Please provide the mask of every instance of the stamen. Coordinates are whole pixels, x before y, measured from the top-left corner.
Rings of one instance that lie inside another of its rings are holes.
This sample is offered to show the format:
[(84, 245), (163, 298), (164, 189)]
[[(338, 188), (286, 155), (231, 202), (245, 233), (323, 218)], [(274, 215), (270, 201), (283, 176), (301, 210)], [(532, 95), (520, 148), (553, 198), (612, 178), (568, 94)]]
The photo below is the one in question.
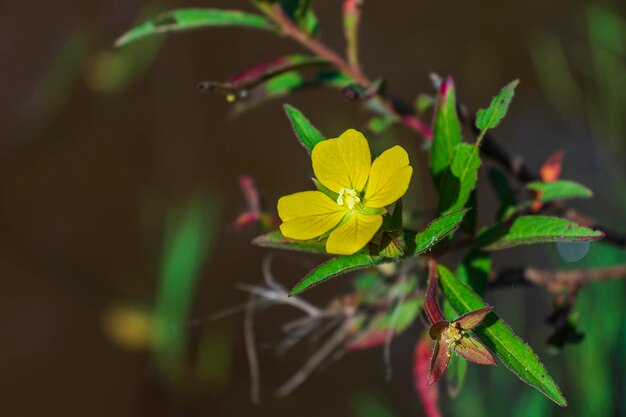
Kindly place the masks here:
[(353, 210), (361, 201), (356, 190), (347, 188), (340, 189), (339, 195), (336, 201), (339, 206), (346, 206), (349, 210)]

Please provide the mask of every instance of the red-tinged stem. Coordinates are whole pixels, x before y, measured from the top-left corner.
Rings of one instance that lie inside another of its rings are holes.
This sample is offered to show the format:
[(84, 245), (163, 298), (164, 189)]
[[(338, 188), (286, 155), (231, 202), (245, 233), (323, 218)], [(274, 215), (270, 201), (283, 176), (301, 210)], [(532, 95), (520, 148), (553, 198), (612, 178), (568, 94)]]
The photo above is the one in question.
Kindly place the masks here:
[[(367, 89), (372, 86), (372, 82), (368, 77), (364, 75), (359, 65), (351, 65), (341, 56), (322, 42), (303, 31), (286, 15), (280, 6), (266, 6), (260, 9), (279, 26), (284, 34), (290, 37), (315, 54), (319, 57), (324, 59), (330, 63), (347, 76)], [(432, 129), (420, 119), (414, 115), (402, 112), (398, 110), (391, 100), (385, 97), (378, 96), (382, 103), (389, 112), (399, 117), (405, 125), (426, 139), (432, 139)]]
[(427, 290), (424, 305), (424, 309), (429, 321), (433, 324), (446, 321), (436, 301), (438, 280), (437, 263), (436, 259), (430, 259), (428, 266), (429, 270), (428, 279)]

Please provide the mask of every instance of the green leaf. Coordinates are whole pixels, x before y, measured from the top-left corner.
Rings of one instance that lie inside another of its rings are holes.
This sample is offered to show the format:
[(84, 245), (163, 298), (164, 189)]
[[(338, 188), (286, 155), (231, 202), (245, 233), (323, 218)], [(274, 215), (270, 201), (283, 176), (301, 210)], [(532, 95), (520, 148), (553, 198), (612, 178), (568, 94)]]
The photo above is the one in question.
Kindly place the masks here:
[(284, 108), (286, 113), (292, 125), (294, 131), (301, 144), (310, 152), (312, 151), (316, 144), (326, 139), (322, 135), (300, 111), (294, 107), (285, 103)]
[(240, 114), (272, 100), (278, 99), (297, 91), (314, 87), (327, 87), (340, 89), (351, 83), (351, 80), (341, 73), (337, 71), (320, 71), (316, 73), (312, 79), (306, 78), (298, 71), (290, 71), (276, 76), (264, 83), (247, 91), (245, 97), (237, 100), (233, 108), (234, 114)]
[(458, 210), (464, 207), (476, 185), (477, 181), (477, 174), (480, 167), (481, 163), (476, 145), (461, 143), (456, 146), (451, 163), (447, 170), (443, 175), (440, 191), (439, 212), (443, 214)]
[(353, 254), (353, 255), (337, 257), (330, 260), (324, 263), (312, 271), (293, 287), (290, 293), (291, 296), (296, 295), (331, 278), (353, 271), (368, 268), (382, 263), (384, 258), (378, 257), (373, 257), (367, 254), (362, 253)]
[[(516, 335), (506, 323), (493, 312), (490, 312), (480, 325), (472, 331), (493, 351), (497, 354), (505, 365), (523, 381), (537, 389), (560, 406), (566, 406), (567, 403), (560, 390), (534, 352), (525, 342)], [(440, 277), (440, 284), (446, 297), (460, 316), (461, 315), (487, 306), (480, 296), (463, 284), (445, 267), (439, 265), (438, 270)]]
[(323, 254), (327, 254), (324, 241), (315, 240), (297, 241), (284, 237), (280, 231), (274, 231), (253, 239), (252, 244), (262, 247), (267, 247), (286, 250)]
[(592, 197), (593, 195), (592, 191), (588, 188), (573, 181), (561, 180), (550, 182), (540, 182), (540, 181), (528, 183), (527, 188), (538, 193), (538, 199), (542, 202), (547, 202), (575, 198), (585, 198)]
[(265, 18), (259, 15), (233, 10), (205, 9), (180, 9), (160, 14), (156, 18), (137, 26), (124, 34), (114, 43), (117, 48), (145, 37), (163, 33), (176, 32), (208, 27), (231, 26), (239, 26), (258, 29), (274, 30), (274, 26)]
[(506, 114), (515, 92), (515, 89), (519, 83), (519, 80), (516, 80), (503, 87), (499, 94), (493, 98), (490, 106), (486, 109), (482, 109), (478, 111), (476, 121), (476, 127), (483, 133), (487, 130), (497, 127)]
[(416, 247), (414, 254), (418, 255), (428, 250), (447, 236), (456, 231), (461, 224), (465, 215), (470, 209), (461, 209), (463, 210), (454, 211), (436, 219), (429, 223), (425, 229), (417, 234), (415, 239)]
[(464, 284), (468, 286), (481, 296), (483, 296), (486, 290), (491, 269), (491, 255), (490, 253), (478, 250), (472, 250), (463, 260), (457, 268), (456, 273), (457, 278)]
[(457, 146), (462, 140), (461, 129), (456, 110), (455, 88), (452, 78), (447, 78), (441, 85), (437, 98), (437, 105), (433, 128), (433, 138), (430, 162), (431, 168), (431, 172), (435, 186), (440, 190), (442, 178), (448, 168)]
[(482, 231), (477, 238), (476, 246), (489, 250), (499, 250), (529, 244), (548, 242), (573, 242), (598, 240), (604, 237), (603, 233), (577, 224), (568, 220), (549, 216), (521, 216), (508, 223), (498, 225)]

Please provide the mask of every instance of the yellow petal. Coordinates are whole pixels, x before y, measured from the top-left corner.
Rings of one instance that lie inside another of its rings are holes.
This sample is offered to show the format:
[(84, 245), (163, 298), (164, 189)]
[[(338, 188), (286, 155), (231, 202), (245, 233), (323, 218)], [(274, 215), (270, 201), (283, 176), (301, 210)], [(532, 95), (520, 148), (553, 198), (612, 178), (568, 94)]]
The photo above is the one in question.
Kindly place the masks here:
[(315, 175), (320, 182), (333, 191), (338, 193), (344, 188), (353, 189), (360, 193), (366, 185), (371, 165), (371, 154), (367, 140), (361, 133), (353, 129), (348, 129), (339, 138), (325, 140), (317, 144), (312, 151), (312, 164)]
[(306, 191), (293, 194), (280, 198), (278, 202), (278, 212), (279, 216), (283, 222), (279, 227), (284, 236), (294, 239), (301, 240), (313, 239), (322, 235), (336, 226), (342, 219), (347, 212), (334, 201), (320, 191)]
[(384, 207), (394, 202), (404, 195), (408, 188), (413, 170), (409, 163), (408, 154), (401, 146), (395, 146), (381, 154), (372, 164), (366, 191), (363, 202), (366, 207), (372, 207), (377, 208)]
[(350, 218), (331, 233), (328, 238), (326, 245), (326, 249), (328, 253), (343, 255), (348, 255), (356, 253), (364, 247), (373, 237), (380, 228), (382, 224), (382, 215), (366, 215), (356, 212)]

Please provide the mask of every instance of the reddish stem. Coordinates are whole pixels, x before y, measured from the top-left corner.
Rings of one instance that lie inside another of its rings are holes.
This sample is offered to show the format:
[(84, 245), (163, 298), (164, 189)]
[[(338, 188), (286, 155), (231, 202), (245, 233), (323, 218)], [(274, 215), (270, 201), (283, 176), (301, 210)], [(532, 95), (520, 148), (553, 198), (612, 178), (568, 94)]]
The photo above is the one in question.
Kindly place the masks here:
[[(303, 46), (330, 63), (347, 76), (367, 89), (371, 87), (372, 82), (368, 77), (364, 75), (359, 65), (350, 65), (344, 58), (317, 39), (312, 37), (307, 33), (301, 30), (284, 12), (280, 6), (273, 6), (271, 7), (263, 7), (262, 10), (280, 27), (284, 34), (295, 40)], [(398, 116), (404, 124), (426, 139), (431, 139), (432, 135), (432, 131), (430, 127), (417, 117), (413, 115), (398, 112), (391, 101), (384, 97), (379, 96), (382, 103), (389, 112)]]
[(429, 270), (427, 289), (424, 305), (424, 309), (429, 321), (433, 324), (446, 321), (437, 303), (436, 297), (437, 295), (438, 275), (437, 270), (437, 261), (434, 259), (430, 259), (428, 264)]

